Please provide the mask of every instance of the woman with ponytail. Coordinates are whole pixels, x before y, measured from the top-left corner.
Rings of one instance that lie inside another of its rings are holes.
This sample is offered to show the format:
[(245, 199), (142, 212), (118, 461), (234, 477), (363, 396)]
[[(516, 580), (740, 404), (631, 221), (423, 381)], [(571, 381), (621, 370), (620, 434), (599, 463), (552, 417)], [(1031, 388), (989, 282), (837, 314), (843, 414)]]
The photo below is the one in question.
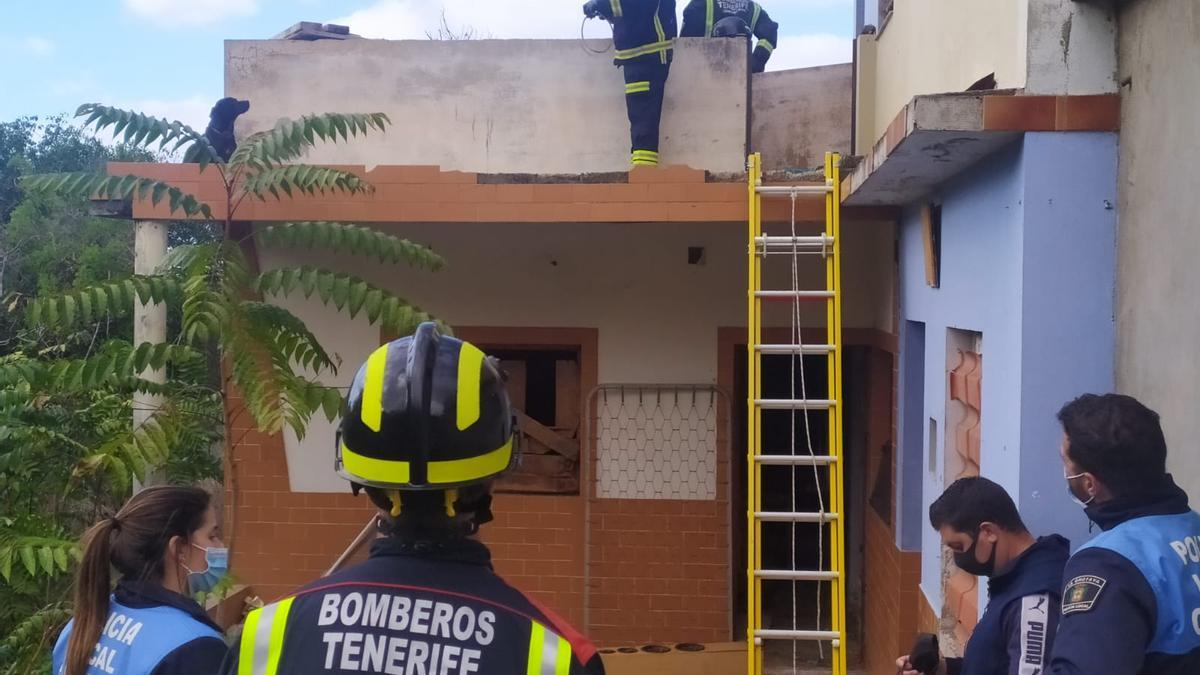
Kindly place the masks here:
[[(74, 617), (59, 637), (53, 655), (55, 675), (210, 675), (218, 672), (227, 649), (220, 630), (190, 596), (210, 588), (224, 575), (227, 559), (209, 494), (199, 488), (162, 486), (145, 489), (131, 498), (117, 514), (96, 524), (84, 535), (84, 552), (75, 587)], [(114, 591), (112, 574), (115, 570), (117, 583)]]

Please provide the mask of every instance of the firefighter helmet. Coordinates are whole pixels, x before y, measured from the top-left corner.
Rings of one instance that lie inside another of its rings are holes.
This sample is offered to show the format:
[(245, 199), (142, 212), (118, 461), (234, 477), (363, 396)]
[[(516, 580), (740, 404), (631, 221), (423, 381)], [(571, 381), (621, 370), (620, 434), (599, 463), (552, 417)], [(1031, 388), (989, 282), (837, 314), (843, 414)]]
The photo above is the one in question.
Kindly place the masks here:
[(470, 343), (440, 334), (434, 323), (422, 323), (414, 334), (388, 343), (374, 351), (356, 374), (347, 397), (336, 446), (336, 471), (344, 478), (360, 485), (386, 489), (413, 490), (449, 489), (489, 481), (516, 464), (519, 456), (514, 414), (498, 363)]

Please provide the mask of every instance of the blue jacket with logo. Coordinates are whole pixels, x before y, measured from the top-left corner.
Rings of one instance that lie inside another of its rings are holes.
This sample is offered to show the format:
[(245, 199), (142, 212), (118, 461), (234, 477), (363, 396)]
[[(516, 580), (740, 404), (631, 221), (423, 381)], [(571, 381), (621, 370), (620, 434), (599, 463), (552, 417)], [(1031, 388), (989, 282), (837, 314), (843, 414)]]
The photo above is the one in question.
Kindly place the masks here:
[[(212, 675), (218, 672), (227, 651), (220, 629), (193, 600), (152, 583), (122, 581), (110, 598), (110, 611), (90, 661), (87, 675)], [(63, 629), (53, 650), (53, 671), (56, 675), (64, 672), (68, 641), (74, 627), (73, 620)]]
[(1049, 673), (1055, 675), (1195, 675), (1200, 672), (1200, 514), (1190, 510), (1187, 495), (1167, 476), (1159, 487), (1147, 495), (1114, 500), (1086, 508), (1088, 517), (1105, 531), (1072, 555), (1065, 572), (1061, 622)]
[(971, 636), (962, 659), (947, 659), (947, 675), (1033, 675), (1042, 672), (1048, 660), (1059, 618), (1059, 592), (1064, 567), (1069, 557), (1069, 542), (1061, 536), (1053, 535), (1040, 538), (1005, 569), (988, 580), (989, 602)]

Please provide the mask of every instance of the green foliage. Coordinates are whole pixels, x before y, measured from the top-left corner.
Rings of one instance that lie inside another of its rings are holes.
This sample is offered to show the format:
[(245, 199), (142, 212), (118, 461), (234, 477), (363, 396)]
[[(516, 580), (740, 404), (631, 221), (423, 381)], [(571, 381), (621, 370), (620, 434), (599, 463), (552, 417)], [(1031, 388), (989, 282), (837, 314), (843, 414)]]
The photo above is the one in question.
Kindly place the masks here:
[(383, 263), (402, 264), (434, 271), (443, 268), (444, 260), (428, 248), (410, 241), (368, 227), (334, 222), (307, 221), (285, 223), (268, 226), (257, 231), (256, 236), (259, 245), (266, 247), (284, 247), (313, 249), (366, 257), (374, 257)]
[(384, 113), (357, 114), (325, 113), (304, 116), (297, 120), (281, 120), (272, 129), (252, 134), (241, 143), (229, 160), (230, 166), (246, 166), (256, 170), (269, 169), (300, 158), (319, 141), (335, 143), (340, 139), (346, 141), (361, 134), (365, 136), (372, 130), (385, 131), (391, 120)]
[(154, 206), (166, 199), (172, 214), (181, 213), (186, 216), (201, 216), (208, 220), (213, 218), (211, 207), (168, 183), (134, 175), (123, 175), (115, 176), (102, 173), (80, 172), (67, 172), (30, 175), (22, 178), (22, 187), (34, 193), (45, 193), (112, 200), (149, 199)]
[[(207, 204), (174, 184), (135, 175), (108, 175), (102, 166), (65, 166), (22, 172), (19, 184), (29, 200), (48, 205), (73, 204), (83, 212), (89, 199), (125, 200), (160, 205), (190, 220), (170, 226), (170, 254), (153, 274), (128, 276), (128, 266), (97, 271), (13, 290), (3, 304), (20, 329), (0, 356), (0, 514), (21, 514), (0, 520), (0, 632), (11, 636), (0, 645), (0, 662), (22, 662), (30, 671), (44, 667), (44, 637), (66, 616), (67, 576), (78, 556), (77, 537), (96, 519), (111, 512), (129, 496), (134, 480), (145, 481), (165, 469), (168, 480), (191, 481), (214, 477), (229, 458), (231, 439), (224, 439), (225, 396), (236, 390), (259, 432), (276, 433), (287, 427), (301, 437), (314, 413), (336, 418), (344, 393), (317, 380), (339, 366), (301, 319), (273, 300), (290, 293), (319, 298), (322, 303), (395, 332), (407, 332), (431, 316), (402, 297), (349, 274), (307, 266), (258, 271), (248, 258), (234, 228), (234, 217), (243, 199), (287, 199), (296, 195), (369, 193), (374, 187), (353, 172), (294, 163), (317, 144), (345, 141), (390, 125), (386, 114), (318, 114), (281, 122), (244, 140), (228, 161), (222, 161), (202, 134), (183, 124), (98, 104), (87, 104), (76, 112), (87, 127), (108, 132), (134, 149), (178, 156), (216, 174), (224, 193), (222, 203)], [(441, 269), (444, 261), (426, 247), (358, 225), (307, 221), (270, 226), (256, 233), (256, 246), (318, 249), (428, 270)], [(168, 344), (133, 344), (126, 331), (137, 304), (165, 303), (169, 312)], [(155, 394), (139, 397), (136, 426), (130, 392)], [(166, 382), (152, 382), (147, 372), (166, 370)], [(132, 237), (114, 238), (126, 252)], [(213, 450), (225, 440), (225, 457)]]
[(182, 147), (187, 146), (187, 152), (182, 160), (186, 163), (198, 162), (202, 168), (210, 163), (220, 161), (219, 156), (203, 134), (180, 122), (152, 117), (139, 113), (97, 104), (83, 104), (76, 110), (76, 118), (84, 118), (84, 126), (93, 128), (97, 132), (111, 127), (113, 136), (134, 147), (149, 147), (157, 144), (157, 149), (162, 152), (175, 153)]

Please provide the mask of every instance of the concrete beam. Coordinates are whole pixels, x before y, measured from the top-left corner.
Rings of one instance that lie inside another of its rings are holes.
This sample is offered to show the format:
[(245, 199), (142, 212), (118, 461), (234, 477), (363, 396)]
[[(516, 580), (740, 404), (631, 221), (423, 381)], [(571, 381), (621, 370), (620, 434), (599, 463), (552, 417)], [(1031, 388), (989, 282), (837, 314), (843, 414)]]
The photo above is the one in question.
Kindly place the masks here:
[(927, 196), (939, 185), (1030, 131), (1115, 131), (1119, 126), (1119, 98), (1115, 95), (1077, 96), (1035, 96), (1015, 95), (1011, 92), (967, 92), (916, 97), (903, 108), (863, 160), (843, 182), (844, 206), (902, 206)]

